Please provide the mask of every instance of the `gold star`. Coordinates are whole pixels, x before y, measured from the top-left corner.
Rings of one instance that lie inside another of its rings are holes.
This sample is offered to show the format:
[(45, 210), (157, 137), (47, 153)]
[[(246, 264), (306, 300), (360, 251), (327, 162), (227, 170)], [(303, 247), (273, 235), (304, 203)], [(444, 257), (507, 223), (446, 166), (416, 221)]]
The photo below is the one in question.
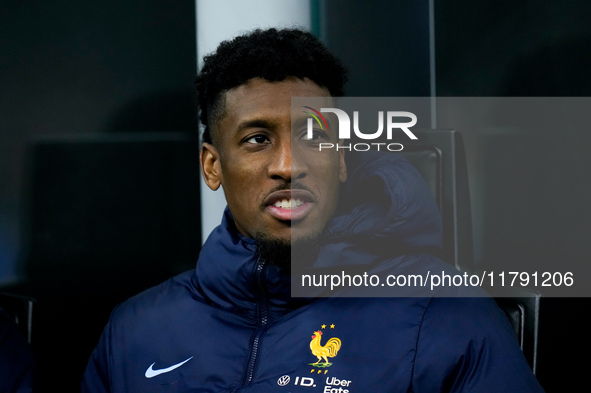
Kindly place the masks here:
[(325, 329), (326, 327), (326, 325), (324, 324), (320, 326), (322, 327), (320, 328)]
[(335, 327), (334, 323), (333, 325), (332, 323), (330, 326), (331, 329), (334, 329)]

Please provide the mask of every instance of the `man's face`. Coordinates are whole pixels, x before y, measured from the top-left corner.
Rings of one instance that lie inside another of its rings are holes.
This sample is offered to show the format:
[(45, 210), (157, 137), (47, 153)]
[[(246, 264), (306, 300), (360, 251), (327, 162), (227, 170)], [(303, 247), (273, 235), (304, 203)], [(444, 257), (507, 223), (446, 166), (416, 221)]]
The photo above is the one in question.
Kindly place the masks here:
[(314, 141), (307, 139), (304, 113), (296, 115), (293, 124), (291, 113), (291, 97), (326, 97), (329, 103), (329, 92), (308, 79), (288, 78), (279, 82), (271, 82), (258, 78), (254, 78), (241, 85), (226, 92), (222, 112), (213, 130), (214, 145), (204, 144), (201, 153), (201, 161), (204, 178), (209, 187), (214, 190), (222, 186), (237, 228), (245, 236), (257, 239), (263, 237), (289, 244), (293, 241), (318, 235), (333, 215), (337, 204), (339, 183), (347, 180), (343, 151), (327, 150), (318, 152), (318, 142), (336, 142), (336, 134), (315, 133)]

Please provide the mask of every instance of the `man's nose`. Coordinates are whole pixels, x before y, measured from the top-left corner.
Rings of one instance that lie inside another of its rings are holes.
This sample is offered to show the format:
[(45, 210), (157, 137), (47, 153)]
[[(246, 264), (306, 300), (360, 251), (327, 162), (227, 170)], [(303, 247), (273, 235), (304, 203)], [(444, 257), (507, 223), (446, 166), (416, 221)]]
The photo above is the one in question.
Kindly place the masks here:
[(300, 179), (306, 176), (306, 165), (301, 158), (301, 154), (299, 154), (295, 151), (293, 151), (291, 141), (286, 141), (276, 146), (274, 155), (269, 167), (269, 177), (277, 179), (282, 179), (288, 182), (291, 182), (295, 180)]

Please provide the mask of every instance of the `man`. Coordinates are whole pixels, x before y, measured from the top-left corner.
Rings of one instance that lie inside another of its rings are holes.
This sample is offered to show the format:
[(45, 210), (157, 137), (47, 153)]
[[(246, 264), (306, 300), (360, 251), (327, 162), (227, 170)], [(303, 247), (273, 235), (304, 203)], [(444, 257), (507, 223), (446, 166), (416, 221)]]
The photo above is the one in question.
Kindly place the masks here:
[[(425, 183), (406, 161), (386, 154), (387, 168), (376, 161), (363, 163), (359, 168), (347, 168), (342, 150), (318, 154), (312, 146), (320, 140), (336, 142), (337, 134), (320, 129), (308, 135), (299, 116), (291, 116), (291, 97), (320, 97), (325, 100), (342, 95), (346, 72), (338, 60), (314, 37), (300, 30), (258, 30), (220, 45), (205, 61), (197, 80), (200, 117), (205, 128), (200, 159), (204, 178), (210, 189), (223, 188), (228, 204), (221, 225), (210, 235), (199, 256), (196, 270), (182, 274), (123, 303), (115, 309), (81, 381), (85, 392), (325, 392), (542, 392), (520, 351), (507, 320), (491, 299), (483, 298), (401, 297), (376, 299), (362, 298), (290, 298), (289, 268), (292, 250), (297, 249), (317, 261), (345, 260), (402, 270), (415, 266), (452, 270), (430, 252), (441, 245), (440, 218)], [(375, 200), (352, 208), (339, 205), (339, 188), (344, 184), (349, 187), (376, 186)], [(356, 243), (357, 236), (388, 242), (393, 255), (378, 255)]]

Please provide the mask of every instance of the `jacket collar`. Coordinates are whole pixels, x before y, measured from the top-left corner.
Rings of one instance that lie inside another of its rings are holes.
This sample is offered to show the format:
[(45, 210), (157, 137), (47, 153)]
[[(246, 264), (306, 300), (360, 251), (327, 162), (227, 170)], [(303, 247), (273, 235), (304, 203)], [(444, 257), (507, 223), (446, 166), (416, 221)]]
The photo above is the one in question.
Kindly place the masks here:
[[(323, 237), (323, 246), (318, 260), (313, 264), (312, 269), (340, 265), (358, 266), (368, 270), (377, 266), (387, 258), (393, 259), (397, 256), (427, 252), (437, 254), (441, 248), (441, 218), (430, 190), (418, 172), (407, 160), (395, 154), (384, 154), (379, 156), (370, 156), (358, 165), (352, 173), (343, 191), (338, 212), (328, 224)], [(230, 211), (226, 207), (221, 224), (211, 233), (202, 249), (198, 260), (195, 279), (195, 285), (205, 300), (221, 308), (245, 315), (249, 318), (256, 318), (260, 297), (261, 284), (257, 280), (258, 259), (255, 240), (242, 236), (236, 228)], [(290, 295), (290, 277), (273, 265), (265, 266), (263, 283), (272, 318), (279, 317), (309, 301), (301, 298), (292, 299)]]
[(261, 300), (261, 290), (265, 293), (264, 297), (269, 306), (271, 318), (277, 318), (302, 305), (302, 301), (297, 299), (292, 301), (290, 291), (290, 276), (274, 265), (266, 264), (263, 271), (262, 283), (257, 278), (257, 269), (261, 263), (256, 252), (256, 241), (240, 234), (236, 228), (230, 211), (226, 208), (220, 225), (210, 234), (201, 251), (197, 264), (195, 282), (198, 290), (207, 301), (220, 308), (240, 314), (252, 319), (256, 318), (259, 304)]

